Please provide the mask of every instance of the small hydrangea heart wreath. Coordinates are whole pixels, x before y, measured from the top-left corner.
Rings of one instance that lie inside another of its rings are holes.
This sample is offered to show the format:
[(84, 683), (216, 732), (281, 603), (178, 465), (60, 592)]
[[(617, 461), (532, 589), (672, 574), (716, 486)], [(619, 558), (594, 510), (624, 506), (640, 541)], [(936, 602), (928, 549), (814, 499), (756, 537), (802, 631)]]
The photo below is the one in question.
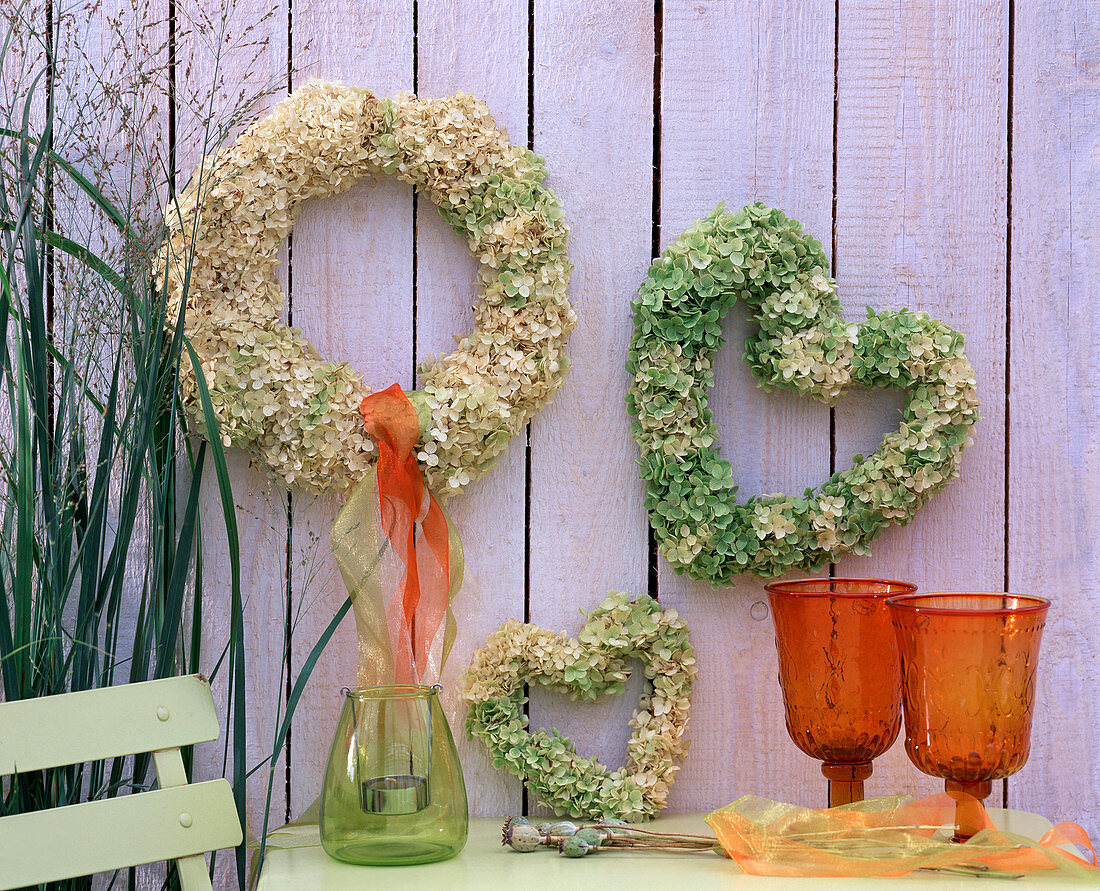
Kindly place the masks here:
[[(433, 200), (443, 218), (465, 237), (480, 265), (474, 330), (449, 355), (420, 367), (424, 389), (409, 394), (423, 420), (417, 456), (430, 487), (452, 493), (486, 472), (510, 440), (558, 389), (569, 366), (562, 350), (576, 319), (565, 294), (571, 267), (565, 253), (567, 230), (557, 198), (543, 186), (545, 163), (523, 147), (511, 145), (484, 104), (463, 93), (431, 101), (404, 95), (382, 99), (364, 89), (312, 81), (277, 105), (270, 116), (250, 127), (232, 146), (206, 159), (165, 217), (168, 235), (157, 269), (165, 281), (174, 318), (184, 291), (188, 294), (184, 327), (200, 360), (217, 423), (226, 442), (252, 451), (286, 483), (317, 491), (346, 491), (374, 465), (376, 448), (359, 419), (359, 405), (369, 390), (347, 363), (323, 361), (301, 333), (281, 322), (286, 297), (276, 278), (280, 249), (304, 201), (344, 192), (365, 175), (393, 174)], [(201, 406), (193, 370), (184, 362), (182, 386), (186, 408), (201, 421)]]
[[(635, 821), (653, 816), (664, 807), (672, 779), (687, 746), (684, 738), (696, 666), (686, 624), (674, 609), (662, 610), (656, 601), (644, 595), (632, 602), (626, 593), (611, 592), (600, 607), (589, 615), (577, 639), (511, 619), (489, 637), (484, 647), (476, 652), (465, 677), (464, 698), (470, 703), (466, 731), (485, 742), (495, 767), (510, 770), (550, 808), (575, 817), (616, 817)], [(523, 711), (525, 683), (538, 683), (582, 701), (620, 693), (630, 673), (627, 659), (638, 658), (653, 689), (642, 696), (630, 722), (633, 731), (627, 746), (628, 766), (610, 773), (597, 759), (579, 756), (570, 741), (555, 730), (529, 732)]]
[[(627, 367), (634, 380), (627, 396), (647, 494), (647, 506), (660, 551), (675, 569), (717, 586), (744, 572), (770, 579), (794, 568), (813, 570), (849, 551), (861, 552), (889, 523), (907, 524), (928, 498), (954, 477), (979, 411), (973, 370), (962, 352), (963, 336), (924, 313), (870, 310), (862, 325), (845, 323), (822, 247), (780, 211), (756, 203), (735, 214), (719, 209), (684, 232), (653, 264), (633, 304), (634, 326)], [(737, 503), (730, 464), (720, 458), (706, 393), (713, 382), (712, 358), (722, 344), (721, 318), (739, 297), (760, 329), (746, 344), (745, 358), (765, 388), (788, 387), (828, 403), (835, 402), (849, 383), (909, 390), (899, 429), (886, 435), (877, 451), (803, 496), (767, 495)]]

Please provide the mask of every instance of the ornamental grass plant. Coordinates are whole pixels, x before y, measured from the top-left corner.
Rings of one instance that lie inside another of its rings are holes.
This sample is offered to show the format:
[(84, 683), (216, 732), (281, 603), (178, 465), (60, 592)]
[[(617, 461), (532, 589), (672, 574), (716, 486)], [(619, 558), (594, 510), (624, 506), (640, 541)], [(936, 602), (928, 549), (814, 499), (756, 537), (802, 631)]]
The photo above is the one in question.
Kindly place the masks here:
[[(87, 20), (96, 7), (53, 8), (53, 18), (27, 3), (5, 10), (0, 39), (0, 435), (0, 681), (3, 701), (11, 701), (199, 672), (214, 681), (228, 723), (222, 770), (232, 778), (243, 825), (246, 765), (245, 676), (246, 644), (234, 499), (220, 437), (191, 437), (180, 404), (180, 371), (194, 360), (180, 319), (171, 317), (164, 288), (151, 273), (175, 179), (171, 140), (157, 142), (155, 123), (177, 104), (164, 63), (163, 22), (148, 21), (146, 6), (135, 2), (129, 18), (105, 19), (116, 33), (87, 35)], [(107, 798), (149, 788), (156, 782), (148, 754), (15, 775), (0, 784), (0, 816)], [(199, 523), (203, 474), (213, 477), (228, 547), (230, 582), (213, 589), (203, 559), (204, 532)], [(203, 638), (204, 617), (214, 596), (228, 602), (229, 634), (212, 648)], [(177, 886), (172, 867), (116, 874), (109, 886)], [(214, 143), (248, 104), (240, 102), (229, 115), (201, 117), (203, 145)], [(234, 857), (237, 881), (244, 889), (246, 854), (243, 844)], [(75, 37), (110, 51), (95, 64)], [(91, 888), (91, 877), (50, 885), (55, 888)], [(189, 775), (193, 753), (184, 751)], [(65, 45), (67, 64), (56, 61)]]

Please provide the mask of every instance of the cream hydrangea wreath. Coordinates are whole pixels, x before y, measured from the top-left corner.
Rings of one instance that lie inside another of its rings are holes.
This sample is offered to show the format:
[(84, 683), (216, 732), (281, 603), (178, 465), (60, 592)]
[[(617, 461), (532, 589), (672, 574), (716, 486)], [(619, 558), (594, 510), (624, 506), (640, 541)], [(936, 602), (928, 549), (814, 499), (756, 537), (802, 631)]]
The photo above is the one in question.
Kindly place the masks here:
[[(562, 351), (576, 320), (565, 293), (571, 268), (565, 252), (567, 230), (557, 198), (543, 186), (545, 163), (523, 147), (511, 145), (483, 103), (464, 93), (425, 101), (406, 94), (381, 99), (365, 89), (312, 81), (277, 105), (270, 116), (254, 124), (231, 146), (206, 159), (166, 216), (168, 236), (158, 264), (174, 310), (186, 292), (185, 328), (199, 358), (224, 441), (251, 451), (287, 483), (316, 491), (346, 491), (374, 465), (375, 446), (361, 423), (357, 407), (370, 390), (346, 363), (323, 360), (300, 332), (281, 322), (286, 297), (276, 277), (280, 248), (305, 200), (339, 194), (366, 175), (393, 174), (430, 198), (446, 221), (465, 237), (480, 265), (474, 330), (447, 356), (420, 366), (424, 389), (409, 394), (423, 421), (418, 457), (430, 487), (451, 494), (486, 472), (511, 439), (561, 384), (569, 363)], [(189, 411), (201, 416), (195, 379), (184, 362), (182, 392)]]

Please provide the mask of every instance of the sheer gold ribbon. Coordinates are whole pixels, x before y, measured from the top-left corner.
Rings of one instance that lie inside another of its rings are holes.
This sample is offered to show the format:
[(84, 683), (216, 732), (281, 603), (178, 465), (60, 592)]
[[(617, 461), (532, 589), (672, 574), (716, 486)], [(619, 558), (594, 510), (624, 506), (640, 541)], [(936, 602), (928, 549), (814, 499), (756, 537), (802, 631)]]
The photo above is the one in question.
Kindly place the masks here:
[[(417, 633), (415, 612), (412, 626), (406, 627), (400, 605), (401, 582), (406, 572), (405, 562), (395, 551), (382, 524), (375, 474), (368, 474), (355, 488), (330, 530), (330, 541), (344, 582), (351, 597), (356, 621), (359, 649), (359, 686), (368, 686), (409, 681), (398, 678), (395, 654), (415, 649), (409, 637)], [(457, 635), (457, 625), (451, 605), (462, 583), (464, 571), (464, 558), (459, 535), (449, 515), (443, 510), (447, 528), (448, 568), (448, 598), (442, 632), (427, 643), (427, 666), (418, 681), (439, 676)], [(439, 572), (439, 562), (432, 548), (417, 548), (415, 554), (421, 579)]]

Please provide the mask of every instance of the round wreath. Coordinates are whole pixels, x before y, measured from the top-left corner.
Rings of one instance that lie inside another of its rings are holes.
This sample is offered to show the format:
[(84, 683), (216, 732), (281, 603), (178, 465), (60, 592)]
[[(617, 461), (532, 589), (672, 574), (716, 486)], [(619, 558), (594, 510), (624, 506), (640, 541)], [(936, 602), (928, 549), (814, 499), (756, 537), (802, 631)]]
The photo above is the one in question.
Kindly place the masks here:
[[(616, 817), (637, 820), (652, 816), (664, 807), (671, 782), (686, 748), (684, 736), (696, 666), (686, 624), (674, 609), (662, 610), (654, 599), (644, 595), (632, 602), (626, 593), (611, 592), (599, 608), (589, 615), (577, 639), (511, 619), (489, 637), (484, 647), (475, 653), (466, 675), (464, 697), (470, 704), (466, 725), (468, 734), (480, 738), (488, 747), (494, 766), (515, 773), (549, 808), (576, 817)], [(653, 689), (642, 696), (631, 720), (632, 734), (627, 746), (628, 766), (610, 773), (597, 759), (579, 756), (570, 741), (555, 730), (528, 732), (528, 719), (523, 713), (525, 683), (535, 682), (583, 701), (620, 693), (630, 673), (627, 659), (638, 658)]]
[[(780, 211), (756, 203), (735, 214), (717, 211), (693, 225), (654, 262), (633, 306), (635, 326), (626, 369), (634, 376), (626, 401), (637, 420), (631, 427), (641, 450), (641, 478), (646, 482), (647, 506), (659, 549), (676, 571), (719, 585), (741, 572), (771, 578), (793, 568), (813, 570), (849, 551), (861, 552), (889, 523), (907, 524), (929, 496), (955, 477), (978, 410), (973, 370), (962, 352), (963, 336), (924, 313), (870, 310), (861, 326), (844, 322), (822, 247)], [(788, 387), (833, 404), (849, 383), (909, 390), (899, 429), (887, 435), (876, 452), (801, 497), (768, 494), (737, 503), (730, 464), (720, 458), (706, 393), (713, 381), (712, 358), (722, 344), (720, 322), (726, 311), (740, 297), (760, 330), (746, 344), (745, 357), (764, 388)]]
[[(453, 492), (484, 473), (526, 421), (548, 401), (569, 368), (563, 349), (576, 320), (565, 293), (571, 268), (565, 253), (567, 230), (557, 198), (543, 186), (545, 163), (523, 147), (511, 145), (482, 102), (462, 93), (431, 101), (404, 95), (380, 99), (367, 90), (314, 81), (279, 103), (269, 117), (253, 125), (230, 147), (206, 159), (167, 216), (168, 237), (159, 262), (173, 308), (187, 291), (185, 329), (200, 359), (213, 408), (226, 443), (249, 449), (284, 480), (312, 490), (346, 490), (366, 473), (375, 460), (375, 447), (359, 420), (358, 405), (369, 390), (347, 363), (323, 361), (299, 332), (281, 322), (286, 297), (276, 278), (279, 251), (304, 200), (341, 193), (366, 174), (393, 174), (430, 197), (444, 219), (465, 237), (480, 265), (474, 330), (447, 356), (420, 366), (424, 389), (410, 395), (423, 419), (418, 455), (430, 487)], [(193, 415), (202, 418), (195, 379), (184, 362), (183, 399)]]

